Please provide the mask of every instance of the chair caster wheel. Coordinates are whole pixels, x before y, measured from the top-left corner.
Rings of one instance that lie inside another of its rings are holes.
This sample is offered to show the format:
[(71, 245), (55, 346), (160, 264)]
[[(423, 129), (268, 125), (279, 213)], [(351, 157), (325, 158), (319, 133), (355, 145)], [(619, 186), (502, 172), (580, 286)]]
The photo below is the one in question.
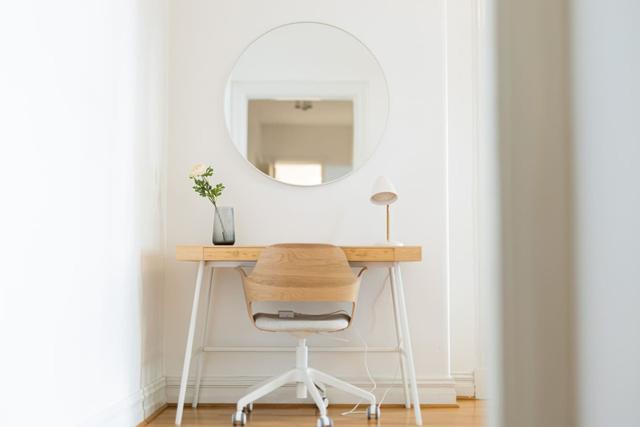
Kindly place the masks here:
[(380, 412), (380, 407), (377, 405), (370, 405), (367, 410), (367, 418), (368, 420), (375, 419), (380, 419), (381, 411)]
[(243, 412), (246, 414), (248, 414), (252, 412), (253, 410), (253, 403), (249, 403), (249, 404), (243, 407)]
[(236, 411), (232, 416), (232, 425), (235, 426), (245, 426), (247, 422), (247, 418), (245, 413), (242, 411)]
[(327, 416), (319, 416), (317, 420), (317, 427), (333, 427), (333, 423), (331, 418)]

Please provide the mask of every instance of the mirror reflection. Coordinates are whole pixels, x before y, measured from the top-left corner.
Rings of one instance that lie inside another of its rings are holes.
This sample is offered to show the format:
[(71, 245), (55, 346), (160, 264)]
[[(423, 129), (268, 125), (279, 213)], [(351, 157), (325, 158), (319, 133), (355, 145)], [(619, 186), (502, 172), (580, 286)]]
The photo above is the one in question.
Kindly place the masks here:
[(353, 166), (353, 102), (349, 100), (260, 100), (249, 100), (248, 114), (249, 112), (247, 159), (262, 172), (283, 182), (300, 185), (315, 185), (334, 180), (351, 171)]
[(364, 164), (376, 148), (385, 128), (388, 110), (388, 96), (386, 82), (380, 66), (369, 50), (352, 35), (333, 26), (315, 23), (297, 23), (279, 27), (265, 34), (250, 45), (241, 56), (233, 69), (226, 88), (225, 109), (226, 120), (233, 142), (240, 152), (250, 163), (267, 176), (285, 183), (306, 186), (323, 184), (341, 178)]

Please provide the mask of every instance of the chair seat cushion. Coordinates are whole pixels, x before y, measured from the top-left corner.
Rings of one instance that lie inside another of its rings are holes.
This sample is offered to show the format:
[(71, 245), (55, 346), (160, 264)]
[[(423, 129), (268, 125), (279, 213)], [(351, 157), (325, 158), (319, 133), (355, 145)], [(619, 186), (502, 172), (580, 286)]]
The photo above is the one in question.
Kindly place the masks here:
[(329, 332), (342, 330), (347, 328), (351, 317), (343, 313), (321, 314), (319, 315), (301, 314), (296, 313), (295, 317), (291, 318), (280, 318), (278, 314), (268, 313), (255, 313), (254, 318), (255, 324), (258, 329), (275, 332), (294, 332), (298, 331), (321, 332)]

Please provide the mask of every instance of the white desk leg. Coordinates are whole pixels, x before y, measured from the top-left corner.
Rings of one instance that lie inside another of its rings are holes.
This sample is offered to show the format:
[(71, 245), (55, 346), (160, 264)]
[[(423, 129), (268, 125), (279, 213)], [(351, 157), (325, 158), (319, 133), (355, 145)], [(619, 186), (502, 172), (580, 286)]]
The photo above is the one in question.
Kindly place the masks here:
[(404, 352), (404, 342), (402, 338), (401, 320), (400, 319), (398, 304), (398, 299), (396, 294), (394, 273), (392, 268), (388, 269), (390, 283), (395, 327), (396, 332), (397, 344), (399, 351), (399, 357), (403, 386), (405, 401), (405, 407), (410, 409), (411, 405), (409, 390), (409, 385), (407, 380), (406, 363)]
[(410, 386), (416, 422), (416, 425), (422, 425), (422, 418), (417, 386), (414, 361), (407, 314), (402, 279), (400, 268), (398, 263), (395, 263), (393, 268), (395, 277), (393, 285), (395, 286), (400, 312), (400, 317), (405, 347), (404, 347), (408, 373), (410, 381)]
[(193, 301), (186, 346), (178, 402), (175, 422), (176, 426), (181, 424), (185, 399), (187, 384), (192, 352), (193, 343), (197, 320), (197, 316), (200, 292), (203, 278), (205, 262), (200, 260), (198, 268)]
[(192, 407), (197, 408), (199, 400), (199, 396), (201, 384), (201, 380), (205, 356), (204, 347), (206, 346), (209, 318), (209, 314), (212, 303), (214, 268), (211, 267), (209, 285), (208, 283), (206, 302), (203, 331), (198, 356), (198, 364), (196, 378), (193, 401), (192, 402)]

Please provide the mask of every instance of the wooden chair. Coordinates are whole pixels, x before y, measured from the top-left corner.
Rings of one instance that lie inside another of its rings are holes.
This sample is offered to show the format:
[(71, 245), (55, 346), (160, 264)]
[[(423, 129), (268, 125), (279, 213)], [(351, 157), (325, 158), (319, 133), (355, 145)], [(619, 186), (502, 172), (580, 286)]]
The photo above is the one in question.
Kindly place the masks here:
[[(373, 394), (308, 366), (308, 350), (305, 337), (314, 333), (336, 332), (347, 328), (351, 323), (356, 306), (359, 288), (364, 268), (356, 276), (352, 271), (344, 253), (339, 247), (323, 244), (278, 244), (266, 248), (262, 251), (252, 272), (248, 275), (240, 268), (249, 316), (253, 324), (260, 330), (272, 332), (288, 332), (299, 339), (296, 354), (296, 368), (257, 386), (237, 402), (236, 411), (232, 418), (233, 425), (246, 425), (246, 413), (252, 410), (253, 402), (288, 383), (297, 383), (297, 398), (306, 398), (308, 391), (319, 410), (318, 427), (329, 427), (333, 425), (327, 414), (326, 384), (332, 386), (371, 402), (367, 412), (368, 419), (379, 417), (380, 411)], [(320, 315), (303, 314), (292, 311), (280, 311), (276, 313), (255, 313), (253, 309), (256, 302), (351, 302), (351, 312), (342, 310)]]

